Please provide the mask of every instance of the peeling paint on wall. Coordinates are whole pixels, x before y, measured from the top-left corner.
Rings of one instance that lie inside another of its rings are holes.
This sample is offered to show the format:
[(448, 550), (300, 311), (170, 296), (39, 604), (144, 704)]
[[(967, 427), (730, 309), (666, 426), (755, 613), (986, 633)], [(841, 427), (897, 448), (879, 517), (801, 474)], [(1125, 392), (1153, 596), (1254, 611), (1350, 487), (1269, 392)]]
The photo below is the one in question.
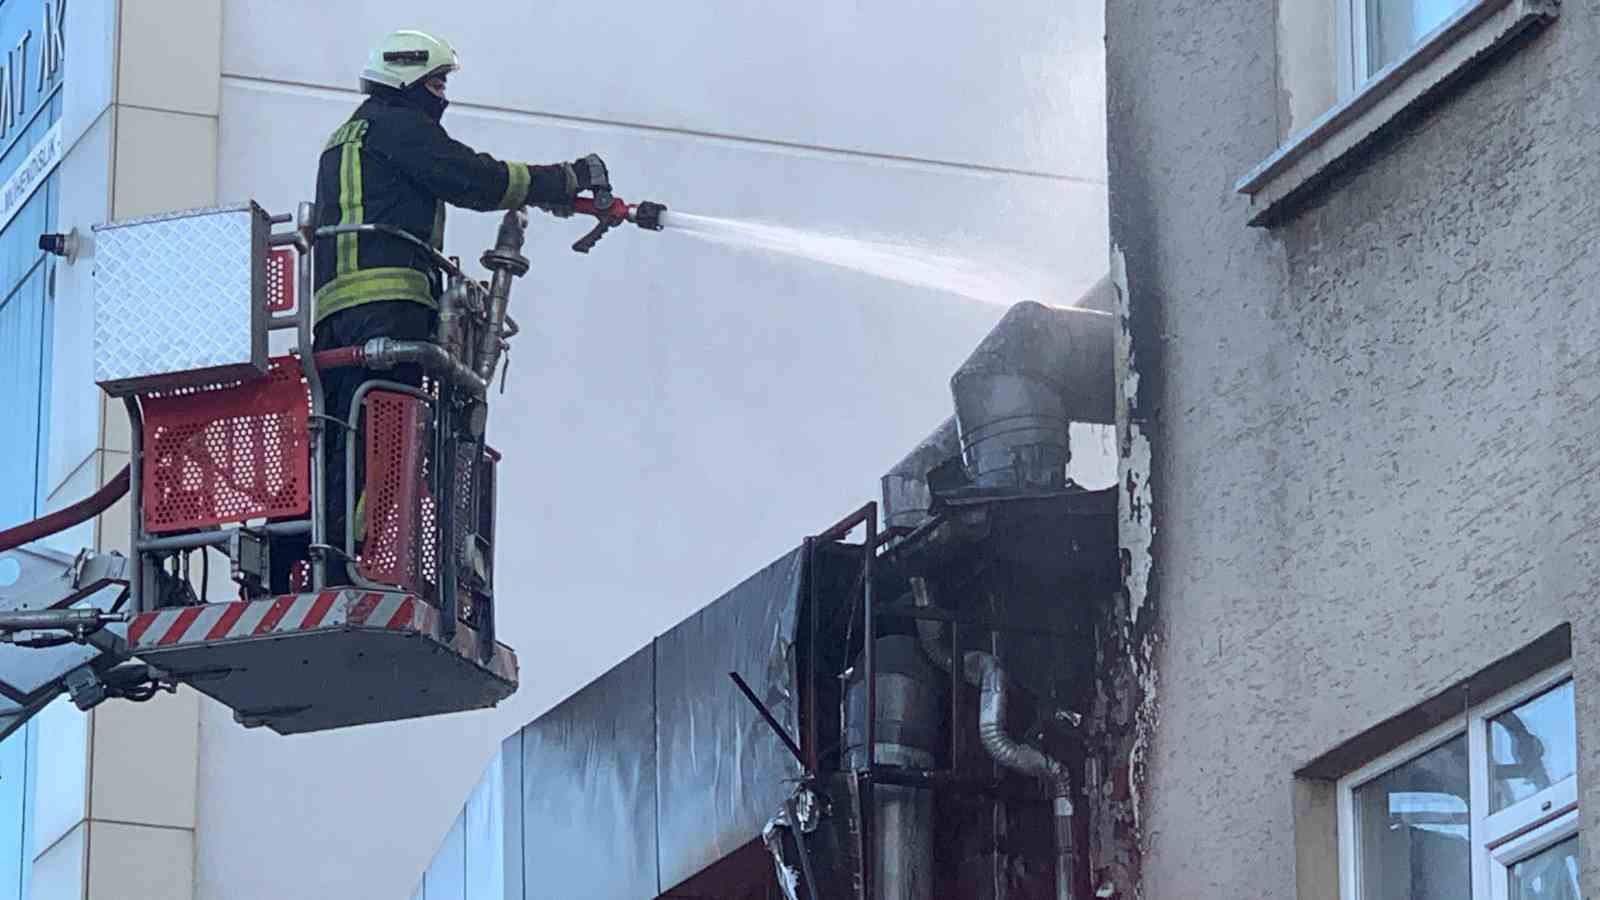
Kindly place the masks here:
[(1153, 505), (1150, 484), (1152, 457), (1149, 437), (1133, 414), (1139, 395), (1140, 375), (1135, 364), (1133, 342), (1129, 319), (1126, 261), (1120, 249), (1114, 247), (1112, 254), (1112, 278), (1116, 294), (1117, 312), (1121, 325), (1117, 333), (1116, 356), (1118, 391), (1117, 417), (1120, 442), (1119, 481), (1123, 486), (1119, 523), (1124, 566), (1124, 587), (1128, 594), (1130, 626), (1137, 627), (1140, 615), (1148, 600), (1152, 563), (1151, 547), (1156, 533), (1150, 513)]
[(1148, 752), (1156, 723), (1157, 675), (1153, 661), (1160, 638), (1156, 631), (1157, 609), (1151, 590), (1154, 567), (1155, 524), (1151, 478), (1153, 459), (1151, 441), (1140, 415), (1140, 377), (1130, 320), (1126, 264), (1121, 250), (1113, 248), (1112, 276), (1119, 327), (1116, 350), (1119, 511), (1119, 537), (1122, 574), (1121, 589), (1097, 622), (1097, 680), (1088, 749), (1087, 800), (1091, 808), (1090, 856), (1096, 897), (1128, 900), (1141, 896), (1141, 862), (1145, 848), (1141, 820)]

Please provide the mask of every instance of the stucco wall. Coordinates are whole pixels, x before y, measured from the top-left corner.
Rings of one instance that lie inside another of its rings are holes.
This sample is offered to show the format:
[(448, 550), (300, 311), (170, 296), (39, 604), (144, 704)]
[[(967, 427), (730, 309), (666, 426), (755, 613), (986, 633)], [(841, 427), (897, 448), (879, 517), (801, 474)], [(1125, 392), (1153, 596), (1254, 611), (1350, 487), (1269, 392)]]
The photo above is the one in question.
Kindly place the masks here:
[[(1126, 260), (1130, 339), (1139, 355), (1133, 383), (1155, 462), (1130, 461), (1127, 472), (1153, 484), (1154, 546), (1148, 601), (1159, 613), (1157, 719), (1143, 785), (1144, 898), (1296, 897), (1292, 772), (1318, 755), (1570, 620), (1578, 691), (1580, 794), (1585, 829), (1600, 823), (1600, 694), (1596, 694), (1595, 525), (1600, 330), (1596, 145), (1600, 124), (1595, 72), (1600, 23), (1593, 7), (1567, 3), (1558, 22), (1407, 126), (1310, 208), (1271, 232), (1250, 228), (1232, 183), (1275, 148), (1274, 22), (1255, 4), (1232, 0), (1107, 4), (1112, 242)], [(1596, 841), (1584, 843), (1585, 893), (1600, 891)]]
[[(242, 730), (215, 704), (202, 721), (197, 897), (330, 896), (401, 897), (412, 888), (499, 740), (803, 538), (877, 493), (877, 477), (949, 413), (948, 376), (1005, 309), (799, 262), (747, 254), (667, 233), (615, 232), (585, 258), (567, 250), (584, 226), (538, 216), (528, 239), (534, 270), (513, 296), (523, 333), (513, 344), (508, 391), (491, 412), (491, 438), (503, 451), (497, 621), (522, 662), (521, 691), (496, 711), (289, 739)], [(322, 142), (360, 100), (352, 88), (369, 41), (393, 26), (434, 27), (459, 44), (466, 68), (452, 79), (447, 126), (461, 139), (501, 156), (544, 162), (601, 152), (622, 197), (661, 200), (680, 210), (931, 244), (989, 263), (1038, 269), (1063, 304), (1080, 296), (1105, 270), (1100, 9), (1029, 1), (998, 18), (983, 4), (633, 4), (568, 12), (545, 6), (360, 2), (226, 3), (218, 192), (283, 210), (307, 196)], [(453, 212), (447, 250), (473, 261), (492, 240), (495, 216)]]

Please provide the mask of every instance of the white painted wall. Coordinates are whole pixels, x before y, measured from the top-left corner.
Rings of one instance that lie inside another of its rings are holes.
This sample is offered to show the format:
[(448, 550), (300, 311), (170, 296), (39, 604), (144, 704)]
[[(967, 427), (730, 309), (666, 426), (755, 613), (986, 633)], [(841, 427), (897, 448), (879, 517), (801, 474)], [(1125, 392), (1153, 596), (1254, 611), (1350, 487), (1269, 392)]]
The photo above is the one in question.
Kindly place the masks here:
[[(586, 258), (566, 250), (584, 226), (540, 217), (529, 235), (534, 269), (513, 300), (524, 331), (513, 347), (509, 389), (493, 411), (492, 438), (505, 453), (499, 547), (500, 629), (521, 656), (522, 689), (498, 710), (289, 739), (238, 728), (224, 708), (209, 704), (201, 722), (198, 897), (407, 896), (501, 738), (772, 558), (876, 493), (877, 477), (949, 413), (947, 378), (1004, 309), (807, 264), (734, 252), (670, 233), (614, 232)], [(597, 151), (607, 158), (620, 196), (663, 201), (680, 210), (932, 244), (985, 261), (1045, 272), (1056, 302), (1073, 300), (1104, 272), (1106, 256), (1100, 5), (1025, 0), (1002, 13), (973, 0), (925, 3), (834, 0), (815, 4), (633, 3), (569, 10), (543, 5), (356, 0), (339, 4), (229, 0), (225, 8), (219, 197), (251, 197), (278, 211), (309, 195), (320, 145), (359, 100), (351, 89), (368, 42), (392, 26), (437, 27), (464, 53), (446, 124), (458, 138), (497, 155), (545, 163)], [(496, 217), (455, 211), (447, 250), (473, 260), (490, 242)]]

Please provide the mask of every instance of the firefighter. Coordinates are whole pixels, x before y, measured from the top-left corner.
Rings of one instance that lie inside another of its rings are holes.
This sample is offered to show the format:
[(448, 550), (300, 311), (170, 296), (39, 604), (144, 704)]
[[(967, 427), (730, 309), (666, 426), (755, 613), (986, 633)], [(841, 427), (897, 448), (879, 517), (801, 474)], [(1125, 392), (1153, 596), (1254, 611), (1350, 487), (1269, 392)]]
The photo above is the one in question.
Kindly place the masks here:
[[(596, 154), (569, 163), (533, 165), (493, 158), (452, 139), (439, 122), (447, 106), (447, 78), (460, 68), (456, 52), (446, 41), (421, 31), (403, 30), (389, 34), (373, 49), (359, 82), (368, 97), (328, 141), (320, 157), (316, 189), (317, 226), (376, 223), (398, 227), (439, 249), (443, 246), (446, 205), (482, 211), (518, 209), (526, 205), (567, 206), (581, 190), (609, 189), (607, 168)], [(315, 350), (354, 346), (376, 337), (427, 341), (435, 336), (441, 279), (425, 252), (393, 235), (363, 233), (318, 238), (315, 249)], [(346, 428), (353, 396), (362, 383), (375, 377), (420, 386), (423, 372), (413, 365), (375, 374), (359, 368), (328, 369), (322, 375), (327, 416), (326, 542), (342, 549), (345, 535), (345, 452), (352, 445)], [(347, 583), (342, 556), (329, 555), (329, 584)], [(355, 525), (360, 538), (360, 507)]]

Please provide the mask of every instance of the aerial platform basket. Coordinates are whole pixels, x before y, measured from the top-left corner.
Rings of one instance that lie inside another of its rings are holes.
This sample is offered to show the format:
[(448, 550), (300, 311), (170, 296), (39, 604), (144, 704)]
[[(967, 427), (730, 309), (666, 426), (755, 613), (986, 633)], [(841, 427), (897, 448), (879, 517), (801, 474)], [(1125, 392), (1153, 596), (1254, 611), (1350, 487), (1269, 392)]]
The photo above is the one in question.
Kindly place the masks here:
[[(295, 216), (270, 216), (253, 202), (110, 223), (94, 228), (94, 265), (96, 382), (125, 405), (131, 424), (130, 465), (117, 482), (81, 504), (0, 534), (0, 738), (64, 691), (84, 710), (110, 697), (140, 701), (184, 683), (231, 708), (238, 723), (293, 734), (491, 707), (517, 690), (516, 655), (495, 639), (494, 546), (497, 453), (484, 441), (488, 361), (472, 354), (515, 333), (502, 322), (511, 277), (495, 279), (495, 294), (423, 243), (450, 289), (440, 303), (459, 303), (456, 331), (433, 342), (382, 341), (317, 353), (312, 348), (311, 252), (319, 236), (309, 203)], [(22, 545), (103, 513), (123, 492), (130, 496), (128, 554), (57, 554)], [(324, 414), (320, 372), (338, 366), (370, 370), (345, 422)], [(328, 432), (347, 434), (345, 495), (327, 497)], [(402, 362), (418, 364), (428, 376), (422, 387), (385, 380), (384, 371)], [(221, 592), (203, 574), (217, 554), (233, 583)], [(327, 534), (329, 500), (346, 508), (344, 533)], [(521, 247), (523, 218), (508, 217), (501, 242)], [(48, 236), (40, 245), (66, 246), (66, 236)]]
[(453, 638), (443, 636), (438, 610), (415, 594), (342, 589), (250, 601), (187, 607), (140, 614), (125, 627), (130, 652), (174, 680), (184, 682), (234, 710), (235, 719), (247, 727), (265, 726), (283, 735), (494, 706), (516, 690), (518, 665), (510, 648), (496, 642), (485, 657), (477, 631), (459, 626)]

